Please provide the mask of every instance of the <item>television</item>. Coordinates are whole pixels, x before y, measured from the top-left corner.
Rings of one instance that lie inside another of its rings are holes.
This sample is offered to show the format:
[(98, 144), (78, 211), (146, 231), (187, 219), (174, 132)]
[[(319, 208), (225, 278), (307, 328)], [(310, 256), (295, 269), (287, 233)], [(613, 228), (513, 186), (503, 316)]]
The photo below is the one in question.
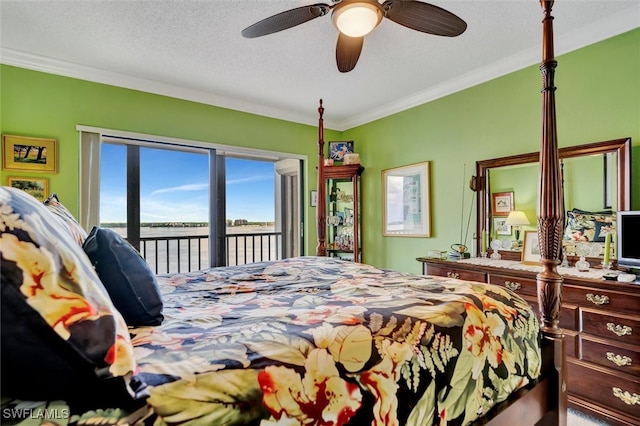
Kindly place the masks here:
[(616, 249), (618, 265), (624, 267), (632, 269), (640, 269), (640, 211), (617, 211), (617, 244)]

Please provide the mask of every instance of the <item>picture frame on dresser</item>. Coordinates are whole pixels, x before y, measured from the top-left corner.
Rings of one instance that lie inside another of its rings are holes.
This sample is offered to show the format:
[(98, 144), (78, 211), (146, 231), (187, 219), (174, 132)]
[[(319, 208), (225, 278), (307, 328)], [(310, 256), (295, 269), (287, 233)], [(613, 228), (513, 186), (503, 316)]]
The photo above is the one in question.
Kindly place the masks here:
[(524, 239), (522, 255), (522, 263), (532, 265), (539, 265), (541, 257), (538, 239), (537, 231), (525, 231), (524, 235)]
[(496, 234), (499, 235), (505, 235), (510, 236), (512, 233), (512, 229), (511, 225), (506, 224), (507, 217), (495, 217), (493, 218), (494, 226), (495, 231), (496, 229)]

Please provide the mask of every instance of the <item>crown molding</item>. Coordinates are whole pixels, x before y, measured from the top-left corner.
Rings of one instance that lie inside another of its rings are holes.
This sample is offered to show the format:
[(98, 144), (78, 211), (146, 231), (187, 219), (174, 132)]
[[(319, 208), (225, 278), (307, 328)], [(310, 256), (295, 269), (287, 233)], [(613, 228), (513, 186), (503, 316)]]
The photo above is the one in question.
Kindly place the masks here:
[(2, 47), (0, 51), (0, 63), (36, 71), (104, 84), (156, 94), (200, 103), (262, 116), (316, 126), (318, 118), (296, 113), (286, 110), (281, 110), (270, 106), (241, 101), (240, 100), (157, 81), (140, 78), (96, 68)]

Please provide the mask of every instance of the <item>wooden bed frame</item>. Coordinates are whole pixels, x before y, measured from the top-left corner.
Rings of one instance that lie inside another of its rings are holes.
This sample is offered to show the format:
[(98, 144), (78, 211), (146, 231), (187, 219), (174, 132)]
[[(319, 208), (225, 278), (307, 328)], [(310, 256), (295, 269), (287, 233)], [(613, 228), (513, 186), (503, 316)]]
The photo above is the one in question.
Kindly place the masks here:
[[(564, 218), (564, 201), (557, 139), (554, 74), (557, 63), (554, 57), (553, 20), (551, 14), (554, 0), (539, 0), (543, 11), (543, 32), (541, 73), (543, 78), (543, 101), (542, 128), (539, 163), (539, 194), (537, 218), (537, 229), (543, 270), (537, 276), (537, 293), (541, 323), (541, 340), (543, 363), (541, 379), (533, 386), (519, 391), (508, 400), (494, 408), (486, 418), (478, 420), (475, 425), (510, 426), (514, 424), (514, 419), (526, 419), (529, 425), (554, 425), (566, 426), (567, 401), (566, 382), (566, 357), (563, 332), (558, 326), (561, 303), (563, 277), (556, 271), (561, 258)], [(324, 165), (324, 138), (323, 117), (324, 109), (320, 100), (318, 134), (317, 228), (318, 242), (315, 255), (326, 256), (326, 195)]]

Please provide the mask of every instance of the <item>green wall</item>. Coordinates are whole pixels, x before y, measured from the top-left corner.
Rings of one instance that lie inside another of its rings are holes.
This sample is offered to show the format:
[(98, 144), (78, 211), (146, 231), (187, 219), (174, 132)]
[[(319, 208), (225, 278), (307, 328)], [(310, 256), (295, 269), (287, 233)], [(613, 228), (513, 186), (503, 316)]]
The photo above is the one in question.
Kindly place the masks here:
[[(78, 215), (79, 167), (79, 139), (76, 125), (82, 125), (155, 135), (291, 153), (308, 156), (306, 194), (316, 186), (317, 127), (294, 123), (183, 100), (12, 67), (3, 65), (0, 69), (1, 95), (0, 99), (1, 129), (2, 134), (55, 138), (59, 145), (58, 173), (45, 176), (49, 179), (50, 192), (57, 192), (63, 202), (74, 214)], [(311, 211), (305, 228), (309, 253), (315, 253), (316, 238), (315, 225), (315, 209)], [(33, 173), (4, 172), (0, 173), (0, 181), (5, 185), (7, 176), (33, 176)], [(340, 132), (326, 130), (325, 135), (326, 140), (339, 139)], [(310, 108), (316, 109), (318, 100), (310, 100)]]
[[(475, 213), (474, 193), (466, 186), (475, 168), (475, 161), (539, 150), (541, 130), (542, 82), (539, 69), (536, 65), (443, 98), (344, 132), (343, 138), (355, 140), (366, 170), (363, 175), (363, 192), (367, 208), (363, 210), (365, 231), (363, 238), (365, 261), (381, 267), (389, 267), (415, 272), (421, 271), (416, 257), (426, 255), (429, 250), (448, 250), (451, 244), (463, 240), (471, 247), (476, 215), (470, 215), (472, 204)], [(632, 137), (632, 207), (640, 210), (640, 80), (640, 28), (559, 57), (556, 72), (556, 96), (558, 139), (560, 147), (626, 137)], [(381, 173), (384, 169), (419, 162), (431, 161), (431, 200), (432, 238), (382, 237), (382, 214)]]
[[(418, 273), (421, 267), (414, 259), (432, 249), (445, 250), (466, 234), (470, 246), (474, 227), (474, 193), (468, 189), (467, 183), (478, 160), (538, 150), (541, 116), (541, 77), (536, 65), (403, 112), (342, 132), (326, 130), (325, 140), (354, 140), (365, 169), (362, 182), (364, 262)], [(59, 173), (50, 176), (50, 191), (56, 191), (71, 211), (78, 214), (78, 195), (79, 145), (76, 124), (308, 155), (306, 195), (315, 187), (315, 168), (317, 128), (167, 97), (2, 65), (0, 69), (0, 129), (1, 133), (58, 139), (60, 150)], [(639, 29), (559, 57), (556, 75), (559, 144), (565, 146), (624, 137), (633, 138), (633, 178), (638, 181), (640, 169), (640, 33)], [(432, 238), (382, 237), (381, 170), (421, 161), (431, 161)], [(315, 253), (315, 209), (307, 212), (306, 229), (308, 253)], [(633, 206), (640, 210), (640, 184), (633, 187)], [(310, 99), (310, 108), (316, 108), (317, 99)], [(5, 183), (7, 173), (2, 172), (0, 179)]]

